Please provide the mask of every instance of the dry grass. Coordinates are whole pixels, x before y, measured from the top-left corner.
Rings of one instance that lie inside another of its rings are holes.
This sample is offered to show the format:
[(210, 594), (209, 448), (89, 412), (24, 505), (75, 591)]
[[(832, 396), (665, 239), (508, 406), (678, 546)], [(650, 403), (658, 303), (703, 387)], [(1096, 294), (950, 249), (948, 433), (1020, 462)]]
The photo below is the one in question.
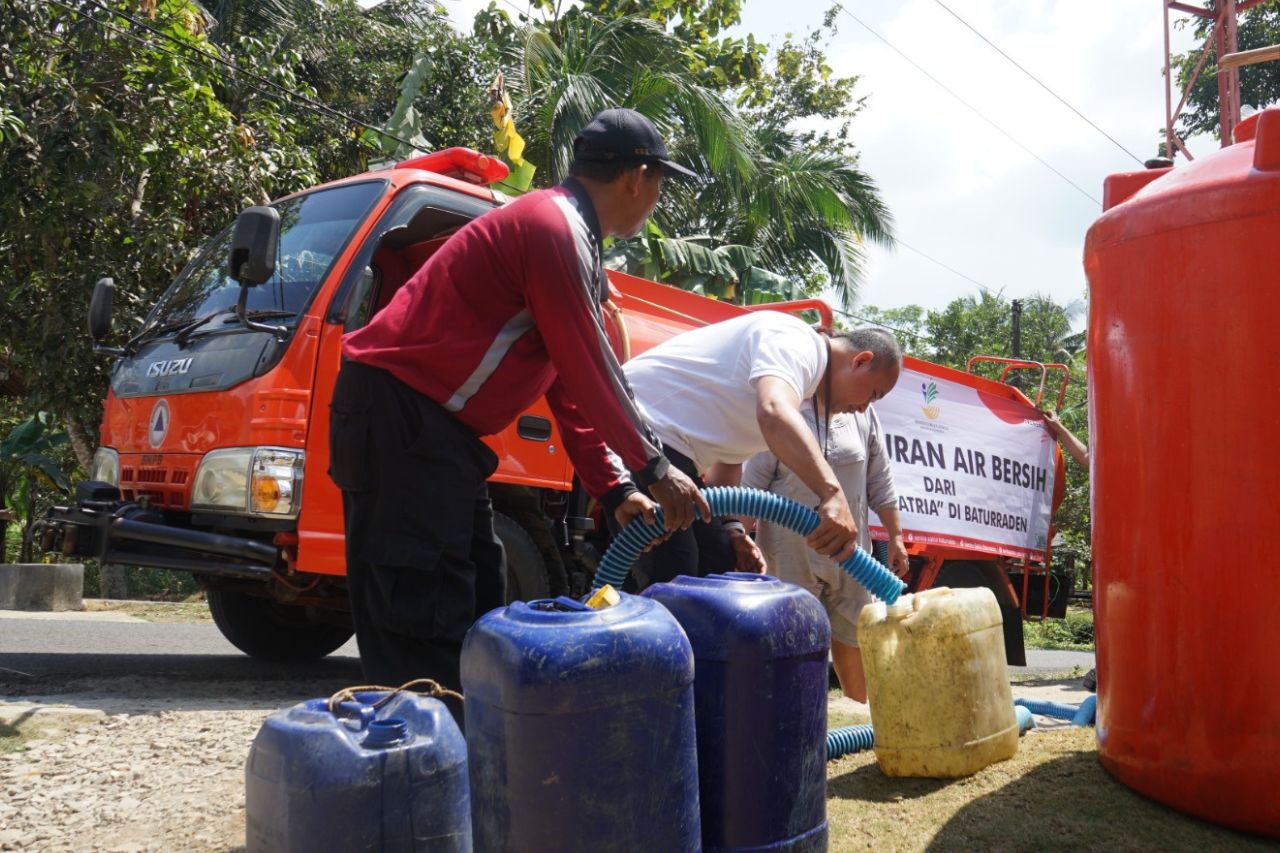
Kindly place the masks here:
[(22, 730), (20, 726), (0, 722), (0, 755), (11, 752), (16, 752), (23, 748), (30, 735)]
[[(1114, 781), (1098, 762), (1094, 729), (1073, 727), (1032, 732), (1022, 739), (1018, 755), (962, 780), (891, 779), (880, 772), (872, 752), (858, 753), (830, 763), (828, 774), (828, 814), (831, 851), (876, 850), (1042, 850), (1159, 851), (1276, 850), (1275, 844), (1198, 821), (1150, 801)], [(832, 726), (851, 724), (837, 721), (834, 712)]]
[(154, 623), (205, 623), (212, 622), (207, 603), (201, 600), (178, 602), (154, 602), (138, 600), (108, 600), (84, 599), (85, 611), (110, 611), (119, 612)]

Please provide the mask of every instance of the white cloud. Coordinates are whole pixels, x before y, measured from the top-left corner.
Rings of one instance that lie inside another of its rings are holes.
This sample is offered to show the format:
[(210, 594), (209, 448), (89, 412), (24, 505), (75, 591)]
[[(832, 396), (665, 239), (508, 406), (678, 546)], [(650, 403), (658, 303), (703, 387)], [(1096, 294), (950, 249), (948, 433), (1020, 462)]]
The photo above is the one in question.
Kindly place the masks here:
[[(898, 237), (921, 251), (1013, 298), (1044, 292), (1063, 302), (1080, 298), (1086, 289), (1081, 260), (1085, 231), (1099, 213), (1098, 206), (960, 103), (847, 15), (841, 15), (829, 58), (838, 73), (860, 75), (859, 92), (870, 96), (866, 110), (854, 123), (854, 136), (865, 169), (876, 179), (894, 215)], [(1146, 0), (1115, 0), (1089, 3), (1040, 0), (944, 0), (948, 6), (1143, 160), (1155, 154), (1163, 119), (1161, 11)], [(893, 3), (845, 0), (849, 10), (999, 126), (1097, 200), (1107, 174), (1143, 168), (1022, 73), (932, 0), (908, 0)], [(893, 252), (873, 247), (862, 302), (885, 307), (914, 303), (937, 308), (977, 287), (903, 248)], [(829, 0), (793, 0), (783, 10), (771, 2), (747, 3), (742, 30), (773, 39), (817, 25)]]

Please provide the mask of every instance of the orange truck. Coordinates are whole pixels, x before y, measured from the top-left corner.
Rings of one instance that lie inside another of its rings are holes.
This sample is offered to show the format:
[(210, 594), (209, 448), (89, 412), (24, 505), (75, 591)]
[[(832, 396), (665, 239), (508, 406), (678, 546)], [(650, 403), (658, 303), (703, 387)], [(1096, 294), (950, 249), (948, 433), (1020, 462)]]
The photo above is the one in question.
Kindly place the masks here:
[[(98, 448), (88, 480), (76, 485), (73, 503), (52, 509), (39, 528), (41, 546), (70, 557), (191, 572), (205, 590), (215, 623), (232, 643), (251, 656), (282, 660), (325, 656), (352, 636), (345, 580), (341, 495), (328, 476), (329, 404), (339, 365), (341, 335), (364, 324), (456, 229), (506, 201), (492, 185), (507, 175), (504, 163), (473, 151), (454, 147), (291, 195), (272, 204), (276, 215), (251, 207), (196, 255), (154, 306), (139, 331), (121, 346), (108, 346), (113, 282), (104, 278), (95, 289), (88, 322), (96, 350), (115, 357)], [(577, 483), (545, 402), (539, 402), (488, 442), (501, 460), (492, 480), (497, 532), (507, 550), (509, 595), (524, 599), (585, 591), (607, 540), (597, 509)], [(605, 313), (616, 352), (624, 360), (679, 332), (750, 310), (624, 274), (611, 273), (611, 299)], [(1010, 614), (1026, 599), (1009, 580), (1005, 559), (981, 550), (914, 544), (916, 584), (992, 585)], [(1009, 385), (920, 363), (922, 369), (946, 372), (1011, 400), (1027, 401)], [(830, 309), (818, 300), (759, 307), (817, 311), (829, 323)], [(255, 284), (250, 272), (257, 263), (265, 272)]]

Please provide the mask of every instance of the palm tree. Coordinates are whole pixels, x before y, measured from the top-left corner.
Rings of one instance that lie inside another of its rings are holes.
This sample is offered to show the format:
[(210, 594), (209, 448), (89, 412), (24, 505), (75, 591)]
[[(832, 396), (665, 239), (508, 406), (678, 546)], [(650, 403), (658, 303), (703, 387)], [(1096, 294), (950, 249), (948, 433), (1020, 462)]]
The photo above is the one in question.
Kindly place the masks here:
[[(852, 307), (864, 269), (866, 240), (885, 245), (892, 244), (892, 218), (872, 179), (847, 155), (801, 144), (794, 136), (768, 128), (757, 128), (753, 135), (758, 160), (749, 181), (730, 175), (691, 190), (675, 186), (655, 218), (663, 234), (685, 234), (687, 239), (650, 246), (649, 252), (675, 284), (693, 278), (708, 294), (749, 302), (791, 298), (829, 285), (845, 308)], [(724, 263), (717, 265), (713, 253), (719, 253)]]
[(542, 182), (555, 183), (568, 174), (574, 136), (598, 111), (624, 105), (648, 116), (671, 145), (674, 158), (694, 165), (707, 174), (731, 174), (748, 181), (755, 171), (755, 153), (738, 113), (719, 94), (701, 84), (689, 70), (680, 42), (655, 22), (631, 16), (606, 20), (577, 10), (551, 22), (530, 21), (516, 33), (503, 57), (508, 68), (507, 83), (517, 107), (517, 124), (528, 145), (528, 157), (538, 168)]
[(864, 243), (868, 240), (882, 244), (891, 244), (892, 218), (873, 181), (853, 160), (839, 153), (805, 147), (791, 138), (759, 146), (768, 152), (758, 163), (759, 173), (750, 186), (710, 185), (693, 199), (693, 212), (718, 217), (706, 223), (708, 232), (719, 234), (725, 243), (748, 245), (756, 250), (756, 264), (798, 281), (821, 279), (833, 289), (845, 307), (853, 306), (864, 270)]
[(206, 19), (206, 34), (210, 41), (221, 46), (233, 45), (237, 39), (245, 35), (259, 36), (265, 33), (282, 33), (292, 31), (302, 14), (311, 12), (316, 5), (316, 0), (199, 0), (194, 4), (204, 11)]
[(506, 52), (509, 88), (517, 105), (519, 127), (527, 142), (526, 157), (537, 164), (542, 182), (556, 182), (568, 172), (574, 135), (597, 112), (610, 106), (629, 106), (649, 116), (671, 144), (675, 158), (694, 165), (712, 180), (698, 186), (669, 181), (652, 227), (645, 236), (614, 247), (614, 265), (713, 295), (739, 300), (788, 298), (829, 283), (846, 306), (853, 303), (864, 268), (864, 241), (891, 242), (891, 218), (872, 181), (848, 156), (802, 144), (795, 135), (762, 122), (754, 128), (741, 113), (691, 73), (681, 42), (653, 21), (629, 16), (605, 20), (576, 9), (550, 21), (531, 21), (519, 30)]

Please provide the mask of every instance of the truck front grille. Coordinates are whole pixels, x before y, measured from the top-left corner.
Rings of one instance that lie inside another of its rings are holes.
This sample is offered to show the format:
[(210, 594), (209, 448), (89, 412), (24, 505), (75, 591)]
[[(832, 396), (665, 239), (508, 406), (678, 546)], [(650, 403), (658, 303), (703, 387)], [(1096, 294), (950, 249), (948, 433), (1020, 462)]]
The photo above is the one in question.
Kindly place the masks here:
[(146, 458), (140, 455), (128, 460), (122, 453), (120, 483), (122, 497), (126, 500), (140, 500), (145, 497), (152, 505), (162, 509), (185, 510), (188, 505), (188, 484), (199, 457), (177, 457), (150, 455)]

